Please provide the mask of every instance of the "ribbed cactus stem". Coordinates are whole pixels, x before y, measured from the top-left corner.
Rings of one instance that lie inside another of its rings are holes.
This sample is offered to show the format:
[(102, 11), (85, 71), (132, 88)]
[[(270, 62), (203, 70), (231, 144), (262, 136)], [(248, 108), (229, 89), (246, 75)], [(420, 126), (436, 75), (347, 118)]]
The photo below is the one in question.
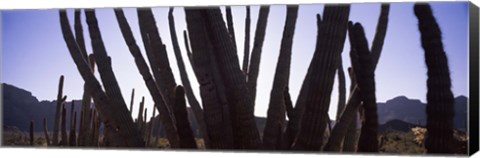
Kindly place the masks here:
[[(378, 124), (377, 107), (375, 93), (375, 89), (374, 70), (375, 72), (374, 62), (372, 56), (368, 47), (368, 42), (365, 36), (363, 28), (359, 23), (356, 23), (350, 31), (353, 31), (354, 36), (352, 42), (354, 45), (357, 54), (351, 54), (352, 64), (354, 66), (356, 79), (360, 90), (360, 95), (365, 114), (365, 121), (362, 125), (361, 132), (359, 139), (358, 150), (360, 152), (378, 152), (378, 138), (377, 140), (378, 132)], [(358, 60), (357, 57), (352, 56), (358, 56)]]
[(247, 86), (248, 86), (249, 93), (251, 96), (252, 101), (255, 102), (256, 94), (257, 79), (258, 77), (259, 72), (260, 62), (265, 35), (267, 24), (268, 17), (270, 10), (270, 6), (261, 6), (260, 8), (259, 15), (257, 23), (255, 32), (254, 43), (251, 55), (250, 63), (248, 70)]
[(34, 129), (35, 131), (34, 127), (34, 123), (33, 119), (30, 123), (30, 127), (29, 132), (30, 136), (29, 134), (30, 138), (29, 136), (30, 139), (29, 140), (31, 146), (34, 146)]
[(219, 72), (219, 67), (216, 63), (212, 44), (209, 39), (207, 32), (205, 32), (206, 26), (206, 20), (203, 14), (204, 10), (194, 9), (186, 9), (185, 11), (189, 36), (191, 43), (191, 47), (193, 52), (190, 56), (192, 67), (194, 67), (195, 74), (200, 86), (200, 96), (201, 94), (205, 122), (207, 129), (211, 149), (233, 149), (233, 133), (232, 129), (234, 122), (230, 122), (231, 114), (229, 111), (231, 108), (226, 98), (226, 91), (224, 86), (224, 82)]
[(338, 88), (339, 88), (338, 92), (339, 94), (337, 111), (335, 120), (339, 120), (345, 108), (346, 102), (346, 87), (345, 74), (343, 68), (343, 64), (342, 59), (340, 56), (339, 65), (337, 69), (338, 81)]
[(272, 88), (270, 96), (269, 109), (268, 107), (267, 118), (263, 136), (263, 148), (266, 150), (274, 150), (280, 144), (280, 140), (277, 138), (281, 138), (283, 128), (284, 130), (286, 107), (284, 97), (284, 91), (287, 86), (289, 81), (291, 60), (293, 38), (294, 34), (295, 28), (298, 12), (298, 6), (288, 6), (285, 24), (280, 48), (280, 52)]
[(197, 149), (196, 144), (188, 117), (184, 93), (184, 90), (182, 86), (177, 86), (175, 93), (176, 97), (175, 102), (175, 106), (174, 104), (173, 109), (177, 125), (179, 135), (180, 145), (181, 148), (195, 149), (196, 147)]
[(140, 131), (143, 127), (143, 119), (144, 103), (145, 99), (143, 95), (141, 102), (140, 101), (140, 106), (137, 119), (137, 124), (139, 130), (140, 128)]
[[(76, 114), (78, 113), (74, 112), (73, 115), (70, 116), (74, 119), (72, 119), (72, 123), (70, 128), (69, 139), (69, 145), (72, 146), (76, 146), (77, 144), (76, 139), (77, 141), (76, 130), (76, 124), (77, 118), (76, 120), (77, 115)], [(72, 102), (73, 104), (73, 101)]]
[(235, 51), (237, 51), (236, 41), (234, 27), (232, 13), (231, 6), (226, 6), (225, 8), (227, 22), (228, 28), (229, 33), (233, 44), (235, 48)]
[(51, 145), (51, 143), (48, 131), (47, 120), (45, 116), (43, 120), (44, 135), (46, 140), (47, 146)]
[(57, 97), (56, 108), (55, 118), (54, 127), (52, 144), (55, 146), (57, 145), (59, 140), (58, 141), (60, 126), (61, 112), (62, 100), (63, 94), (63, 90), (64, 76), (62, 75), (61, 74), (58, 89), (58, 93)]
[(233, 44), (230, 42), (227, 29), (224, 22), (219, 8), (214, 8), (205, 10), (207, 30), (211, 38), (214, 47), (214, 56), (218, 65), (220, 74), (224, 81), (226, 97), (231, 106), (229, 107), (232, 116), (234, 139), (236, 148), (243, 149), (257, 149), (260, 147), (261, 143), (259, 132), (256, 125), (254, 115), (254, 100), (244, 79), (239, 63), (238, 57), (234, 50)]
[[(250, 6), (246, 6), (246, 10), (245, 27), (245, 33), (244, 50), (244, 54), (243, 61), (242, 70), (245, 75), (246, 76), (248, 76), (249, 57), (250, 53), (250, 27), (251, 23), (250, 14)], [(248, 77), (244, 78), (246, 79)]]
[(442, 33), (434, 16), (433, 15), (432, 10), (429, 4), (416, 3), (414, 7), (414, 11), (419, 23), (418, 25), (421, 36), (421, 43), (425, 53), (425, 61), (428, 70), (427, 89), (427, 105), (426, 109), (427, 119), (427, 123), (426, 127), (428, 132), (425, 142), (425, 147), (428, 153), (454, 153), (453, 121), (454, 115), (454, 98), (451, 89), (451, 83), (450, 72), (448, 64), (448, 59), (444, 50), (442, 40)]
[(300, 129), (295, 142), (293, 149), (300, 150), (312, 150), (310, 151), (320, 150), (323, 143), (323, 135), (327, 124), (326, 119), (329, 107), (330, 99), (330, 95), (332, 91), (336, 68), (338, 67), (338, 61), (344, 46), (346, 36), (348, 19), (350, 11), (350, 6), (348, 5), (334, 6), (326, 5), (324, 11), (323, 20), (319, 28), (321, 33), (318, 36), (316, 49), (311, 63), (311, 77), (308, 81), (310, 86), (307, 89), (305, 110), (301, 120)]
[(133, 87), (131, 95), (130, 108), (130, 112), (132, 115), (133, 111), (134, 97), (135, 93), (135, 89)]
[(74, 22), (75, 38), (78, 45), (80, 49), (80, 51), (85, 61), (85, 62), (89, 63), (89, 62), (85, 45), (84, 37), (83, 32), (83, 28), (81, 22), (81, 9), (75, 9), (74, 14)]
[(62, 104), (62, 111), (61, 128), (61, 140), (60, 145), (63, 146), (67, 146), (68, 144), (68, 138), (66, 126), (67, 121), (66, 116), (67, 114), (65, 104)]
[(180, 48), (176, 34), (175, 23), (173, 13), (173, 8), (170, 8), (168, 16), (169, 22), (170, 33), (172, 40), (173, 47), (178, 66), (180, 73), (181, 80), (184, 87), (186, 96), (189, 104), (192, 109), (200, 131), (206, 148), (209, 148), (209, 139), (204, 118), (204, 114), (199, 102), (198, 101), (195, 96), (189, 81), (185, 66), (180, 49)]

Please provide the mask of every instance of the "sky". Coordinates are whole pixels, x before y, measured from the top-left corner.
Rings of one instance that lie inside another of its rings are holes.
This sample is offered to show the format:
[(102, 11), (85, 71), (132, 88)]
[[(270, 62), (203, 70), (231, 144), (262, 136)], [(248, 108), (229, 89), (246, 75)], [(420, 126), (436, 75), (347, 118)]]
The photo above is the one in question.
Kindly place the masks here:
[[(61, 32), (58, 10), (5, 10), (1, 12), (1, 32), (2, 36), (0, 81), (29, 91), (40, 100), (56, 100), (58, 84), (60, 75), (65, 75), (64, 94), (68, 96), (68, 100), (81, 99), (83, 92), (83, 81), (69, 53)], [(418, 21), (413, 12), (413, 3), (391, 3), (387, 32), (381, 56), (375, 72), (376, 88), (376, 97), (378, 102), (384, 102), (401, 95), (426, 102), (426, 87), (427, 71), (424, 59), (424, 52), (421, 46), (418, 28)], [(468, 2), (431, 2), (433, 12), (442, 31), (444, 48), (448, 58), (452, 81), (452, 90), (455, 96), (463, 95), (468, 96)], [(100, 29), (108, 55), (111, 56), (113, 69), (127, 105), (129, 105), (132, 88), (135, 88), (135, 102), (133, 115), (135, 119), (141, 97), (145, 95), (146, 107), (150, 113), (153, 106), (153, 101), (135, 64), (121, 33), (112, 8), (98, 8), (96, 12)], [(316, 39), (316, 14), (322, 15), (324, 5), (300, 5), (293, 43), (289, 86), (292, 102), (295, 102), (313, 55)], [(286, 12), (286, 5), (272, 5), (269, 14), (258, 79), (255, 112), (255, 116), (266, 116), (270, 93), (272, 87), (275, 69), (279, 52)], [(380, 11), (380, 3), (352, 3), (349, 20), (363, 24), (370, 48), (373, 39)], [(169, 61), (177, 84), (181, 84), (179, 73), (171, 42), (168, 24), (168, 8), (164, 7), (153, 8), (156, 23), (161, 37), (167, 48)], [(182, 31), (186, 29), (185, 15), (182, 7), (176, 7), (174, 11), (177, 35), (185, 64), (196, 97), (200, 100), (198, 83), (185, 54)], [(233, 6), (232, 10), (235, 33), (240, 64), (243, 60), (245, 17), (245, 6)], [(146, 58), (138, 26), (135, 8), (124, 8), (125, 13), (137, 43)], [(330, 118), (335, 118), (337, 108), (338, 90), (337, 76), (335, 76), (335, 82), (331, 97), (329, 113)], [(259, 6), (251, 6), (250, 46), (252, 47), (258, 15)], [(351, 65), (349, 56), (350, 44), (347, 36), (342, 55), (344, 70)], [(82, 12), (82, 20), (86, 45), (88, 54), (92, 53), (88, 31), (84, 16)], [(66, 10), (73, 30), (73, 9)], [(347, 90), (350, 84), (347, 74), (346, 84)], [(221, 7), (223, 14), (225, 7)], [(101, 81), (97, 72), (97, 79)]]

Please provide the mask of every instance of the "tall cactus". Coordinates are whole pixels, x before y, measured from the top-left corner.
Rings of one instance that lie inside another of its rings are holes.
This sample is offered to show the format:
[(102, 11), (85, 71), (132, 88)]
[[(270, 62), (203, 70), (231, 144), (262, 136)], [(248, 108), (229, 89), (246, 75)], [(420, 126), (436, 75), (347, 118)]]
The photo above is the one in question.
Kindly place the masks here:
[[(101, 114), (107, 129), (112, 128), (116, 129), (121, 140), (123, 140), (119, 146), (135, 147), (139, 147), (144, 145), (141, 138), (139, 135), (138, 130), (134, 127), (132, 118), (130, 117), (127, 109), (125, 103), (123, 103), (123, 107), (116, 107), (120, 105), (118, 105), (111, 103), (110, 99), (102, 89), (99, 82), (91, 72), (90, 68), (83, 58), (79, 49), (78, 45), (73, 37), (73, 34), (70, 27), (67, 15), (65, 10), (59, 10), (60, 22), (63, 35), (64, 39), (69, 50), (70, 54), (76, 65), (79, 72), (89, 88), (89, 92), (92, 96), (96, 104), (97, 109)], [(98, 35), (93, 35), (94, 39), (93, 40), (99, 42), (96, 38), (100, 36)], [(96, 19), (90, 21), (96, 23)]]
[(139, 110), (137, 118), (137, 125), (138, 129), (142, 129), (143, 127), (143, 120), (144, 122), (143, 118), (144, 104), (145, 99), (143, 96), (142, 99), (139, 105), (140, 105), (139, 108)]
[(295, 29), (296, 22), (298, 14), (298, 6), (287, 6), (287, 13), (286, 18), (280, 50), (278, 61), (270, 97), (270, 101), (268, 110), (266, 123), (263, 136), (263, 145), (264, 149), (269, 150), (274, 150), (280, 144), (280, 140), (277, 139), (282, 137), (282, 130), (284, 129), (286, 108), (284, 96), (284, 91), (288, 85), (289, 81), (292, 49), (293, 38)]
[[(245, 27), (245, 33), (244, 50), (244, 55), (243, 60), (242, 71), (244, 72), (245, 76), (248, 76), (249, 57), (250, 53), (250, 25), (251, 21), (250, 16), (250, 6), (246, 6), (246, 10)], [(247, 78), (248, 77), (244, 78), (247, 79)]]
[(163, 97), (162, 97), (152, 76), (149, 71), (148, 65), (147, 65), (145, 60), (142, 55), (138, 46), (136, 43), (129, 25), (122, 10), (120, 9), (115, 9), (115, 14), (125, 41), (131, 53), (135, 60), (138, 69), (143, 78), (148, 89), (154, 101), (155, 106), (159, 112), (162, 123), (167, 131), (167, 136), (172, 146), (172, 147), (176, 147), (174, 142), (178, 142), (178, 135), (176, 131), (176, 128), (171, 117), (169, 108), (166, 104)]
[(338, 121), (345, 108), (346, 100), (346, 90), (345, 85), (346, 87), (345, 78), (345, 74), (343, 68), (343, 62), (341, 57), (340, 56), (339, 65), (337, 69), (338, 81), (338, 88), (339, 88), (338, 92), (339, 94), (337, 111), (336, 116), (336, 121)]
[(133, 108), (134, 100), (135, 90), (133, 87), (131, 95), (130, 108), (129, 108), (131, 115), (133, 112)]
[[(202, 100), (205, 122), (207, 129), (211, 149), (232, 149), (234, 144), (233, 139), (232, 122), (230, 122), (230, 114), (229, 105), (225, 95), (226, 92), (222, 78), (219, 74), (219, 67), (216, 63), (213, 51), (212, 44), (208, 38), (206, 33), (205, 19), (202, 15), (203, 10), (195, 9), (185, 9), (188, 31), (191, 42), (191, 46), (193, 53), (189, 55), (196, 76), (200, 86), (200, 93)], [(188, 44), (186, 39), (186, 47), (188, 51)]]
[(427, 123), (426, 127), (428, 132), (425, 142), (425, 147), (428, 153), (454, 153), (453, 145), (454, 141), (453, 134), (454, 100), (453, 94), (451, 90), (451, 81), (448, 63), (448, 59), (444, 50), (442, 40), (442, 34), (437, 22), (432, 12), (430, 5), (418, 3), (414, 5), (414, 12), (417, 17), (419, 22), (418, 26), (421, 34), (421, 40), (422, 46), (425, 51), (425, 61), (428, 69), (427, 90), (427, 105), (426, 109), (427, 119)]
[(67, 146), (68, 144), (68, 137), (66, 128), (66, 124), (67, 120), (66, 117), (67, 113), (66, 111), (65, 104), (62, 104), (62, 111), (61, 128), (61, 139), (60, 146)]
[(184, 93), (185, 93), (183, 87), (181, 86), (177, 86), (175, 93), (176, 97), (174, 106), (172, 107), (177, 121), (176, 121), (179, 132), (180, 147), (182, 148), (186, 148), (193, 149), (197, 148), (196, 144), (188, 117)]
[[(69, 140), (69, 145), (72, 146), (76, 146), (77, 144), (76, 128), (76, 124), (77, 118), (76, 120), (77, 115), (76, 114), (78, 113), (74, 112), (71, 116), (73, 119), (72, 118), (72, 123), (70, 127)], [(73, 104), (73, 101), (72, 102)]]
[(47, 123), (47, 119), (44, 117), (43, 121), (44, 135), (46, 140), (47, 146), (50, 146), (51, 144), (50, 138), (49, 136)]
[(350, 30), (354, 36), (351, 38), (357, 54), (351, 53), (352, 64), (355, 70), (355, 77), (360, 90), (360, 96), (365, 113), (365, 121), (362, 125), (361, 132), (359, 139), (358, 150), (360, 152), (378, 152), (378, 147), (377, 132), (378, 124), (377, 107), (375, 94), (374, 65), (374, 60), (370, 51), (368, 47), (368, 42), (365, 36), (363, 28), (358, 22)]
[(184, 87), (185, 93), (188, 100), (188, 102), (193, 111), (196, 120), (203, 138), (204, 143), (206, 148), (209, 148), (209, 139), (204, 119), (204, 114), (199, 102), (198, 101), (195, 96), (189, 81), (185, 66), (180, 50), (180, 48), (176, 34), (175, 23), (173, 15), (173, 8), (174, 7), (170, 8), (168, 16), (169, 22), (170, 33), (172, 40), (173, 47), (179, 71), (180, 71), (180, 75), (182, 83)]
[[(355, 152), (356, 150), (356, 146), (358, 138), (357, 133), (357, 127), (358, 113), (356, 112), (354, 112), (353, 118), (354, 118), (349, 124), (346, 131), (346, 135), (344, 136), (343, 147), (343, 152)], [(350, 66), (347, 70), (350, 77), (351, 84), (350, 87), (350, 92), (352, 92), (353, 91), (355, 87), (357, 82), (356, 82), (353, 70)]]
[(260, 62), (265, 35), (268, 17), (270, 10), (270, 6), (261, 6), (260, 8), (259, 15), (257, 23), (255, 32), (254, 43), (251, 55), (252, 55), (250, 61), (248, 71), (247, 85), (252, 101), (255, 102), (256, 94), (257, 79), (258, 77), (259, 72)]
[[(356, 122), (354, 121), (357, 116), (357, 110), (361, 102), (359, 89), (355, 82), (354, 82), (352, 87), (350, 91), (350, 96), (348, 100), (345, 108), (340, 119), (335, 126), (333, 130), (332, 135), (329, 139), (327, 144), (324, 150), (331, 151), (340, 151), (341, 143), (345, 137), (345, 143), (351, 145), (345, 145), (351, 150), (354, 146), (354, 141), (356, 141), (356, 138), (346, 140), (346, 135), (350, 136), (355, 135), (356, 131), (352, 129)], [(373, 71), (378, 63), (382, 48), (383, 48), (383, 42), (385, 38), (387, 29), (389, 11), (390, 5), (388, 4), (382, 4), (376, 32), (373, 43), (371, 51), (373, 63)], [(356, 54), (356, 50), (353, 44), (356, 44), (351, 42), (351, 54)], [(352, 32), (349, 32), (349, 38), (352, 38)], [(354, 66), (352, 71), (358, 71)], [(350, 26), (354, 24), (349, 23)]]
[(62, 74), (60, 77), (58, 91), (56, 106), (55, 120), (54, 125), (53, 137), (52, 144), (57, 146), (58, 142), (59, 133), (60, 127), (61, 111), (62, 103), (65, 101), (62, 99), (63, 95), (63, 89), (64, 77)]
[(330, 101), (330, 95), (332, 91), (336, 68), (338, 67), (338, 61), (342, 51), (346, 36), (347, 29), (347, 25), (350, 9), (350, 5), (342, 5), (334, 6), (326, 5), (324, 11), (323, 20), (319, 28), (321, 33), (318, 34), (317, 43), (317, 48), (315, 51), (311, 64), (311, 77), (308, 81), (310, 85), (307, 90), (306, 102), (304, 115), (302, 116), (300, 129), (293, 148), (297, 150), (319, 150), (322, 144), (323, 135), (327, 124), (326, 119)]

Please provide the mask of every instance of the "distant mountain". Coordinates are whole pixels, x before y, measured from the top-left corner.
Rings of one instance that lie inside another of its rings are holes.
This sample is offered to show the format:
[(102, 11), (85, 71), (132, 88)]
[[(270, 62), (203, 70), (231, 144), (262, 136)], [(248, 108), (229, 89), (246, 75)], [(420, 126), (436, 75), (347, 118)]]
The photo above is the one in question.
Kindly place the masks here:
[[(47, 118), (49, 131), (53, 130), (53, 125), (56, 105), (56, 101), (43, 101), (39, 102), (37, 98), (27, 91), (8, 84), (2, 83), (3, 95), (3, 126), (17, 127), (19, 129), (23, 131), (28, 131), (30, 122), (33, 119), (35, 123), (35, 131), (43, 131), (43, 117)], [(423, 127), (426, 123), (426, 119), (425, 110), (426, 104), (421, 102), (420, 100), (410, 99), (404, 96), (400, 96), (383, 103), (378, 103), (377, 107), (378, 107), (379, 128), (388, 127), (394, 129), (398, 128), (402, 129), (405, 125), (417, 125), (419, 122)], [(465, 131), (467, 123), (467, 104), (468, 98), (464, 96), (455, 97), (455, 107), (454, 128)], [(263, 117), (255, 117), (255, 118), (259, 131), (263, 131), (267, 119)], [(198, 126), (193, 116), (191, 109), (189, 107), (189, 119), (192, 125), (192, 129), (197, 135), (198, 131)], [(79, 118), (81, 106), (81, 100), (75, 100), (75, 110), (77, 113), (77, 119)], [(70, 112), (71, 102), (67, 102), (66, 106), (67, 110), (67, 119), (70, 120)], [(67, 130), (70, 125), (67, 121)], [(336, 122), (332, 121), (332, 127)]]
[[(394, 119), (389, 121), (384, 124), (379, 125), (378, 130), (378, 132), (382, 133), (390, 130), (406, 132), (408, 132), (413, 128), (418, 126), (415, 124), (410, 123), (400, 120)], [(419, 126), (422, 127), (424, 126)]]
[[(426, 125), (426, 103), (423, 103), (419, 100), (414, 99), (410, 99), (404, 96), (400, 96), (393, 99), (389, 100), (385, 103), (377, 103), (377, 110), (379, 118), (379, 124), (384, 124), (391, 120), (401, 120), (408, 123), (415, 124)], [(457, 129), (465, 131), (466, 130), (468, 113), (467, 108), (467, 104), (468, 98), (464, 96), (455, 97), (455, 101), (454, 108), (455, 106), (454, 127)]]
[[(41, 101), (40, 103), (36, 97), (32, 96), (31, 92), (16, 87), (8, 84), (2, 83), (3, 96), (2, 100), (3, 112), (3, 126), (16, 127), (22, 131), (29, 131), (30, 121), (34, 119), (35, 127), (35, 131), (43, 131), (43, 117), (47, 118), (47, 124), (49, 131), (53, 131), (54, 118), (56, 110), (56, 101)], [(75, 111), (77, 111), (77, 118), (79, 118), (79, 112), (81, 108), (81, 101), (74, 101), (75, 107)], [(66, 102), (67, 114), (67, 120), (71, 120), (70, 119), (70, 114), (71, 102)], [(69, 121), (67, 123), (67, 130), (71, 126)]]

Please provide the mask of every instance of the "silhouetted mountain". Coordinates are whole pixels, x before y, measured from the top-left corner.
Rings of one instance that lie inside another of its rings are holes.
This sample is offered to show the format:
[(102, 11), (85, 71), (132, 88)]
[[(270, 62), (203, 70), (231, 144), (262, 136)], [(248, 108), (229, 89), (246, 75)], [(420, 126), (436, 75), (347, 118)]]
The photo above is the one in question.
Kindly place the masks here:
[[(31, 92), (24, 90), (8, 84), (2, 83), (3, 99), (2, 97), (3, 115), (3, 126), (9, 126), (16, 127), (22, 131), (29, 131), (30, 120), (34, 120), (35, 126), (35, 131), (43, 131), (43, 117), (47, 118), (47, 124), (49, 131), (53, 131), (54, 118), (56, 110), (56, 101), (41, 101), (40, 103), (36, 97), (32, 96)], [(75, 110), (77, 113), (77, 119), (79, 118), (81, 106), (81, 101), (75, 101)], [(70, 120), (70, 115), (71, 102), (66, 102), (67, 114), (67, 120)], [(70, 121), (67, 121), (67, 130), (70, 126)]]
[[(409, 99), (404, 96), (400, 96), (393, 99), (389, 100), (385, 103), (377, 103), (378, 110), (377, 108), (379, 119), (379, 124), (384, 124), (391, 120), (401, 120), (408, 123), (415, 124), (426, 125), (426, 103), (423, 103), (419, 100), (413, 99)], [(467, 104), (468, 98), (464, 96), (460, 96), (455, 98), (455, 105), (454, 127), (457, 129), (465, 131), (467, 124)]]
[[(31, 119), (35, 121), (36, 131), (43, 131), (43, 118), (47, 117), (49, 131), (53, 131), (53, 125), (56, 105), (56, 101), (43, 101), (39, 102), (37, 98), (32, 96), (31, 92), (4, 83), (2, 84), (3, 94), (3, 125), (6, 126), (16, 127), (23, 131), (28, 131)], [(410, 125), (412, 124), (417, 125), (418, 123), (423, 126), (426, 124), (426, 117), (425, 110), (426, 104), (421, 102), (420, 100), (410, 99), (404, 96), (400, 96), (389, 100), (385, 103), (378, 103), (378, 112), (380, 128), (388, 127), (394, 129), (404, 129), (405, 124)], [(454, 128), (465, 131), (467, 123), (467, 104), (468, 98), (464, 96), (455, 97), (455, 107)], [(198, 133), (198, 126), (191, 109), (188, 107), (189, 119), (192, 125), (192, 129), (197, 136)], [(262, 117), (255, 117), (258, 129), (262, 133), (264, 126), (265, 128), (266, 118)], [(75, 110), (77, 113), (77, 120), (79, 120), (81, 108), (81, 100), (75, 100)], [(70, 112), (71, 102), (66, 102), (67, 114), (67, 120), (70, 120)], [(154, 133), (159, 133), (158, 129), (154, 128)], [(69, 129), (70, 122), (67, 122), (67, 129)], [(332, 125), (333, 127), (336, 121), (332, 121)], [(77, 123), (77, 129), (80, 127)], [(398, 122), (403, 121), (404, 123)]]

